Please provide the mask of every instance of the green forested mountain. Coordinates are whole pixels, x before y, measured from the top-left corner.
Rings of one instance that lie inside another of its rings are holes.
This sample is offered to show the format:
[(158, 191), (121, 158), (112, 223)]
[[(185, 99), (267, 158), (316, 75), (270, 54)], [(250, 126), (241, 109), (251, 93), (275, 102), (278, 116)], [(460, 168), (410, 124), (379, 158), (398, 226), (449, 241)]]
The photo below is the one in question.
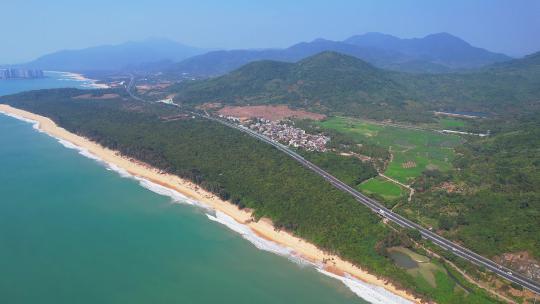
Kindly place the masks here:
[(381, 70), (359, 59), (333, 52), (324, 52), (295, 63), (289, 63), (270, 61), (261, 61), (248, 64), (239, 69), (224, 76), (202, 81), (188, 82), (171, 87), (170, 91), (177, 94), (175, 101), (186, 106), (207, 102), (221, 102), (227, 104), (288, 104), (294, 107), (303, 107), (326, 113), (338, 113), (380, 119), (423, 121), (431, 119), (427, 112), (433, 110), (453, 110), (486, 112), (492, 114), (501, 114), (535, 106), (540, 97), (540, 62), (538, 53), (524, 58), (494, 65), (474, 72), (445, 74), (410, 74)]
[(412, 76), (403, 74), (399, 75), (402, 83), (406, 83), (409, 90), (416, 94), (416, 99), (434, 108), (484, 112), (490, 114), (504, 115), (530, 112), (533, 109), (538, 109), (540, 98), (540, 51), (524, 58), (495, 64), (473, 72), (456, 74), (422, 75), (416, 75)]
[(227, 104), (286, 104), (296, 107), (303, 107), (322, 112), (363, 113), (372, 116), (380, 115), (384, 111), (397, 112), (402, 107), (407, 107), (407, 88), (394, 79), (394, 73), (378, 69), (363, 61), (353, 57), (333, 52), (324, 52), (295, 63), (288, 63), (272, 61), (261, 61), (248, 64), (239, 69), (224, 76), (207, 80), (181, 84), (169, 89), (177, 95), (174, 101), (186, 105), (192, 105), (204, 102), (221, 102)]
[(313, 106), (319, 101), (324, 102), (323, 107), (338, 106), (346, 103), (354, 94), (363, 102), (388, 99), (397, 100), (403, 96), (391, 96), (403, 89), (391, 80), (387, 72), (377, 69), (361, 60), (351, 57), (332, 52), (325, 52), (300, 61), (296, 64), (271, 61), (260, 61), (248, 64), (226, 76), (182, 86), (176, 100), (194, 103), (211, 99), (219, 99), (225, 102), (242, 103), (280, 103), (287, 102), (295, 106)]

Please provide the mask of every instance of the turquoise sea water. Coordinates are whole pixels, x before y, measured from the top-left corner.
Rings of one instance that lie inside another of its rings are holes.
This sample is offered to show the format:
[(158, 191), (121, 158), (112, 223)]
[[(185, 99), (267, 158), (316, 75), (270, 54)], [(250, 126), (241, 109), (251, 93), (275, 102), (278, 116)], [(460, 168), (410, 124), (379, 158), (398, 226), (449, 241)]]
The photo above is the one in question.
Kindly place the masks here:
[[(272, 253), (258, 249), (239, 234), (208, 218), (208, 210), (173, 200), (142, 187), (140, 181), (124, 177), (96, 161), (83, 156), (76, 150), (66, 148), (55, 139), (33, 129), (32, 125), (0, 114), (0, 303), (67, 303), (318, 303), (366, 303), (340, 281), (321, 274), (313, 268)], [(0, 82), (0, 95), (33, 88), (41, 88), (34, 82), (30, 84), (17, 82), (16, 88), (9, 88)], [(382, 300), (371, 302), (390, 303), (380, 296)], [(80, 86), (74, 81), (71, 86)]]
[(69, 76), (69, 73), (47, 71), (45, 74), (46, 78), (32, 79), (20, 79), (0, 80), (0, 96), (5, 95), (12, 94), (24, 91), (51, 88), (61, 88), (65, 87), (86, 88), (90, 87), (93, 82), (92, 80), (84, 81), (76, 80)]

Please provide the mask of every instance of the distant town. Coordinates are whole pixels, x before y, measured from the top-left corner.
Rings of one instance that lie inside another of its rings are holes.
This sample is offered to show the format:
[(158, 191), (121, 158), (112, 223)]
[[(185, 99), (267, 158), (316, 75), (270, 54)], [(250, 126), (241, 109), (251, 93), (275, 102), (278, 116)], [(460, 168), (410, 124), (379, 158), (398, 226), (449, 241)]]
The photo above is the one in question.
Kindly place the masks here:
[(38, 69), (27, 69), (13, 68), (10, 68), (6, 69), (0, 69), (0, 79), (28, 79), (43, 78), (45, 77), (43, 71)]

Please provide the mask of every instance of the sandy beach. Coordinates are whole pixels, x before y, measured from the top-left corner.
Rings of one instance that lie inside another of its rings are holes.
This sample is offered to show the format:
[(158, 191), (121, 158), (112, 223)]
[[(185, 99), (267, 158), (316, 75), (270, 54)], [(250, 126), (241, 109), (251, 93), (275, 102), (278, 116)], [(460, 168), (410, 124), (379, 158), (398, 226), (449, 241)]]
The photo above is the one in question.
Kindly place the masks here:
[(77, 81), (86, 82), (90, 82), (89, 87), (97, 89), (106, 89), (110, 87), (106, 84), (102, 83), (97, 83), (95, 79), (90, 79), (81, 74), (70, 72), (58, 72), (56, 73), (61, 73), (66, 77)]
[(86, 150), (106, 163), (113, 164), (134, 176), (142, 178), (176, 191), (215, 210), (231, 217), (236, 221), (248, 227), (259, 236), (279, 244), (292, 250), (294, 254), (313, 263), (321, 265), (324, 270), (339, 276), (347, 274), (366, 283), (381, 287), (392, 293), (415, 303), (420, 303), (420, 301), (404, 291), (398, 289), (391, 284), (334, 255), (328, 254), (309, 243), (284, 231), (276, 231), (269, 219), (262, 219), (257, 222), (252, 221), (252, 214), (247, 210), (241, 210), (231, 203), (222, 200), (192, 183), (173, 175), (163, 173), (158, 170), (136, 160), (122, 156), (118, 152), (103, 147), (87, 139), (72, 133), (58, 126), (48, 118), (6, 105), (0, 104), (0, 111), (28, 119), (37, 122), (40, 130), (52, 136), (71, 143)]

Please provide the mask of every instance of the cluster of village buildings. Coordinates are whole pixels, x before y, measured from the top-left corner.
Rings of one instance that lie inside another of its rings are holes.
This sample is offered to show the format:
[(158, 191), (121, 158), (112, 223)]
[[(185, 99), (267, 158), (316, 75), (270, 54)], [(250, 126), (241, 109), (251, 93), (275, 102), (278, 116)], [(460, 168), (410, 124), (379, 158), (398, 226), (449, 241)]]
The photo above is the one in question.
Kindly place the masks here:
[(263, 119), (256, 119), (258, 120), (248, 122), (247, 126), (251, 129), (272, 139), (273, 140), (309, 151), (325, 152), (327, 151), (326, 144), (330, 141), (330, 137), (319, 134), (315, 135), (307, 133), (303, 130), (287, 124)]

